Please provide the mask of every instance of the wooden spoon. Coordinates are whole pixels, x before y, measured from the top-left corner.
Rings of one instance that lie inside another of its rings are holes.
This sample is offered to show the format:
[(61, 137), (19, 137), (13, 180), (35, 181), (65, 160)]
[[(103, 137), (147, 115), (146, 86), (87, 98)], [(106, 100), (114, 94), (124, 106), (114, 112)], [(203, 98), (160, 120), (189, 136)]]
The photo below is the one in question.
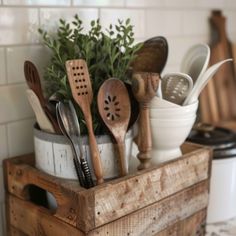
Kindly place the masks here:
[(86, 61), (81, 59), (76, 60), (70, 60), (66, 62), (67, 73), (72, 93), (74, 99), (80, 107), (83, 113), (86, 124), (88, 129), (90, 149), (93, 166), (95, 176), (98, 184), (104, 183), (103, 176), (103, 172), (101, 163), (100, 156), (96, 140), (94, 135), (92, 121), (91, 111), (90, 107), (93, 99), (93, 93), (90, 79)]
[(140, 108), (139, 127), (139, 132), (137, 142), (139, 152), (137, 156), (141, 163), (138, 168), (139, 170), (148, 168), (150, 165), (151, 154), (150, 152), (152, 148), (151, 130), (150, 125), (149, 112), (150, 102), (155, 95), (158, 88), (159, 80), (159, 74), (155, 73), (150, 73), (144, 72), (142, 73), (134, 73), (132, 80), (132, 84), (133, 92), (135, 97), (139, 103)]
[(49, 119), (52, 124), (54, 129), (56, 133), (61, 133), (61, 131), (58, 125), (56, 117), (54, 117), (50, 110), (43, 93), (40, 80), (39, 74), (37, 69), (35, 65), (30, 61), (25, 61), (24, 64), (24, 72), (26, 80), (27, 83), (30, 89), (35, 93), (38, 98), (43, 109), (46, 115)]
[(99, 112), (105, 124), (109, 129), (112, 134), (116, 140), (118, 148), (119, 154), (120, 170), (122, 177), (128, 173), (128, 162), (125, 157), (125, 136), (129, 122), (131, 114), (131, 108), (129, 96), (127, 89), (122, 81), (114, 78), (110, 78), (103, 83), (99, 90), (98, 95), (97, 101), (98, 107)]
[(157, 37), (154, 37), (150, 39), (146, 40), (141, 48), (137, 53), (137, 56), (134, 60), (131, 65), (133, 73), (138, 72), (149, 72), (162, 74), (161, 73), (166, 63), (168, 55), (168, 45), (167, 41), (164, 37), (160, 36)]

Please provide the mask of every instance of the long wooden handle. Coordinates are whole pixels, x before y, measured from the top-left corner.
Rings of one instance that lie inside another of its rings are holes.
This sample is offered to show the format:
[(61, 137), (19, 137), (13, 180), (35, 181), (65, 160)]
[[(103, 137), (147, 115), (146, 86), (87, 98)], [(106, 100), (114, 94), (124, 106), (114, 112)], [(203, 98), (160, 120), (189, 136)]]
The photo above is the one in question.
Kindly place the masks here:
[(139, 125), (139, 129), (138, 146), (139, 152), (137, 156), (141, 163), (138, 167), (139, 170), (145, 169), (149, 167), (150, 167), (151, 154), (152, 144), (151, 130), (149, 116), (149, 108), (148, 103), (140, 103), (140, 110)]
[(103, 172), (102, 167), (100, 156), (96, 140), (94, 134), (93, 130), (91, 113), (90, 110), (85, 116), (86, 123), (88, 130), (89, 137), (90, 153), (93, 165), (94, 173), (96, 177), (97, 181), (97, 184), (100, 184), (104, 182), (103, 176)]
[(117, 146), (119, 157), (120, 170), (121, 176), (124, 176), (128, 174), (128, 161), (126, 161), (125, 149), (125, 145), (124, 141), (118, 141), (117, 144)]

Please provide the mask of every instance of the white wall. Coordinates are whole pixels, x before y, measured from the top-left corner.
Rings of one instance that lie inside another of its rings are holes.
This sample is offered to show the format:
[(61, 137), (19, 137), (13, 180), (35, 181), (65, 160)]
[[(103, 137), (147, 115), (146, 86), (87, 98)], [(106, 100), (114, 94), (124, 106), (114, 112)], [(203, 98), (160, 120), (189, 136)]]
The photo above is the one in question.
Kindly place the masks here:
[(236, 0), (92, 0), (0, 0), (0, 235), (4, 235), (4, 228), (1, 222), (3, 217), (4, 199), (2, 177), (2, 160), (8, 157), (28, 153), (33, 151), (32, 131), (32, 125), (34, 121), (34, 115), (27, 101), (25, 94), (26, 85), (24, 81), (23, 68), (23, 63), (25, 59), (29, 59), (36, 63), (36, 65), (42, 69), (46, 62), (44, 49), (39, 43), (39, 37), (37, 30), (39, 26), (44, 26), (48, 28), (53, 28), (59, 17), (71, 18), (77, 12), (86, 24), (92, 19), (100, 17), (102, 25), (106, 26), (111, 23), (116, 22), (116, 18), (125, 18), (130, 17), (135, 27), (136, 37), (138, 41), (143, 40), (149, 37), (160, 35), (167, 37), (169, 44), (169, 57), (167, 66), (165, 71), (178, 70), (181, 59), (188, 47), (197, 42), (208, 42), (209, 34), (208, 18), (211, 10), (216, 8), (224, 10), (224, 14), (227, 18), (228, 33), (231, 40), (236, 42)]

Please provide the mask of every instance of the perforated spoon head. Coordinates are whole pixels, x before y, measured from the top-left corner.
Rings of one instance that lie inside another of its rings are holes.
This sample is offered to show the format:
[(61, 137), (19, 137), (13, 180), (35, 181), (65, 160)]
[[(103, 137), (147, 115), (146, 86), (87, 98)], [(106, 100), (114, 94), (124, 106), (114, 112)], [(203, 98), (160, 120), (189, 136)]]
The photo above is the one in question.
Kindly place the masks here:
[(75, 100), (79, 105), (83, 111), (89, 106), (91, 105), (93, 97), (93, 93), (89, 74), (86, 61), (82, 59), (77, 59), (79, 60), (70, 60), (66, 62), (66, 66), (68, 78), (72, 93), (73, 97)]
[(131, 110), (130, 101), (129, 97), (128, 92), (123, 82), (119, 80), (114, 78), (110, 78), (103, 83), (99, 90), (97, 99), (98, 107), (99, 112), (104, 122), (111, 132), (115, 138), (123, 138), (127, 130), (127, 129), (131, 114)]
[(168, 73), (170, 74), (166, 74), (162, 79), (161, 87), (162, 89), (162, 95), (165, 100), (181, 105), (185, 99), (188, 94), (191, 90), (193, 86), (193, 82), (190, 76), (186, 74), (182, 73)]

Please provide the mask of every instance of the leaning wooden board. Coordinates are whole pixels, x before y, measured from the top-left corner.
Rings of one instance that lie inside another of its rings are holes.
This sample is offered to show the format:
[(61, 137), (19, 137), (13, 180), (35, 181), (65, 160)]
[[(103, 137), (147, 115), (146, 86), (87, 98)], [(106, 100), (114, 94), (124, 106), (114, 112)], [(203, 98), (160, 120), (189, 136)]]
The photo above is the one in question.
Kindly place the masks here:
[[(8, 235), (63, 235), (86, 235), (164, 235), (179, 235), (184, 236), (201, 229), (200, 224), (205, 222), (206, 209), (208, 202), (209, 183), (211, 160), (211, 149), (191, 144), (184, 144), (183, 149), (185, 154), (180, 158), (136, 173), (131, 175), (111, 181), (87, 190), (80, 187), (76, 181), (70, 181), (56, 178), (39, 171), (33, 167), (33, 156), (31, 155), (9, 159), (4, 162), (5, 179), (7, 194), (8, 231)], [(57, 201), (58, 207), (55, 213), (50, 212), (49, 210), (41, 206), (36, 206), (33, 202), (29, 201), (29, 193), (26, 188), (31, 184), (37, 186), (52, 193)], [(188, 227), (187, 222), (192, 222), (192, 228)]]
[[(200, 97), (201, 122), (209, 123), (218, 124), (223, 121), (231, 120), (236, 117), (236, 85), (235, 70), (234, 65), (231, 61), (222, 66), (213, 78), (208, 84), (202, 93)], [(228, 40), (226, 32), (226, 18), (222, 15), (220, 11), (213, 11), (210, 18), (211, 32), (211, 41), (210, 46), (211, 50), (210, 65), (214, 64), (224, 59), (233, 58), (234, 54), (234, 47), (232, 43)]]

